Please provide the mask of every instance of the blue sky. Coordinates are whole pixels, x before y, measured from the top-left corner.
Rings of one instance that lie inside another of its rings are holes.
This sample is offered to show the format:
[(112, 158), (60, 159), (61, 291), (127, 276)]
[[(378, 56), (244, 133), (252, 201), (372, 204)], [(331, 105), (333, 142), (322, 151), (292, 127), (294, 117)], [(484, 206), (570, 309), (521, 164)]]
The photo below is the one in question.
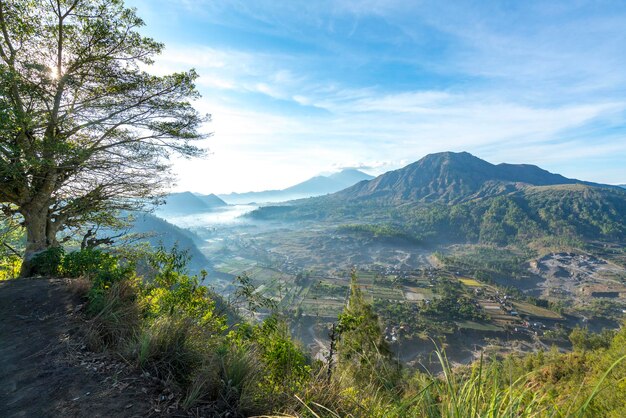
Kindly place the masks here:
[(205, 129), (215, 134), (205, 142), (212, 152), (205, 160), (174, 161), (179, 190), (223, 193), (286, 187), (317, 174), (347, 167), (360, 167), (373, 174), (401, 167), (434, 151), (468, 151), (491, 162), (532, 163), (567, 176), (607, 183), (626, 183), (626, 1), (415, 1), (337, 0), (333, 1), (241, 0), (128, 0), (147, 24), (143, 32), (166, 44), (166, 50), (150, 71), (161, 74), (195, 67), (201, 76), (197, 86), (204, 97), (195, 104), (200, 111), (212, 114), (213, 120)]

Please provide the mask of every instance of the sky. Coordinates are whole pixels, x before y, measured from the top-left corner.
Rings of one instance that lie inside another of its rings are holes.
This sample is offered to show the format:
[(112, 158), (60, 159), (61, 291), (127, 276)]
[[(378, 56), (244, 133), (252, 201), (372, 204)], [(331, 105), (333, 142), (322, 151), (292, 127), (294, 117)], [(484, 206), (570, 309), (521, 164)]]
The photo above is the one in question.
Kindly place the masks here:
[(318, 174), (354, 166), (375, 175), (409, 164), (432, 152), (467, 151), (490, 162), (529, 163), (569, 177), (605, 183), (626, 183), (626, 1), (530, 0), (425, 1), (413, 0), (126, 0), (147, 23), (141, 32), (165, 44), (165, 51), (148, 70), (158, 75), (195, 68), (200, 76), (196, 85), (202, 96), (194, 105), (213, 119), (202, 130), (213, 135), (202, 143), (210, 151), (204, 159), (171, 160), (178, 179), (176, 189), (207, 193), (245, 192), (287, 187)]

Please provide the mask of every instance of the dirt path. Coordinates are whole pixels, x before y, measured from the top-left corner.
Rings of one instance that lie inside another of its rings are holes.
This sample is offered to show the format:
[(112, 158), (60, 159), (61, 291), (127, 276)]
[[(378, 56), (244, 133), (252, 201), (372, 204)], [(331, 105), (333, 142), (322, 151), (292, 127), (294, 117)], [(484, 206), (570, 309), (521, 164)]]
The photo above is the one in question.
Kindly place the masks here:
[(157, 405), (151, 400), (160, 397), (156, 384), (151, 382), (149, 377), (141, 375), (120, 361), (109, 358), (102, 354), (87, 352), (80, 345), (80, 318), (76, 313), (80, 308), (82, 300), (71, 292), (64, 280), (46, 279), (25, 279), (0, 282), (0, 417), (125, 417), (161, 415)]

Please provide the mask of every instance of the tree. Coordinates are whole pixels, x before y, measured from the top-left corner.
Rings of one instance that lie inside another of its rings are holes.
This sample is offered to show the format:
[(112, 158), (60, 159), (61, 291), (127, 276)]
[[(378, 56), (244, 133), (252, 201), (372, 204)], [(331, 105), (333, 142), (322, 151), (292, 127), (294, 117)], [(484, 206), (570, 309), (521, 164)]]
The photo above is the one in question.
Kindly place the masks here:
[(398, 364), (393, 359), (393, 355), (384, 337), (378, 317), (373, 310), (372, 305), (366, 302), (357, 281), (356, 271), (352, 270), (350, 292), (346, 306), (339, 316), (336, 332), (339, 336), (336, 349), (338, 357), (337, 367), (341, 374), (341, 378), (353, 385), (373, 385), (377, 387), (393, 387), (399, 371)]
[(153, 58), (162, 51), (163, 45), (139, 34), (138, 30), (144, 23), (132, 9), (125, 8), (122, 0), (0, 0), (0, 204), (5, 215), (20, 217), (26, 230), (27, 239), (21, 276), (32, 274), (34, 255), (58, 244), (57, 233), (64, 229), (76, 227), (119, 210), (133, 210), (157, 199), (169, 180), (167, 159), (173, 153), (188, 157), (201, 155), (204, 151), (193, 143), (205, 137), (198, 129), (209, 118), (198, 114), (188, 101), (199, 97), (194, 85), (197, 74), (192, 70), (160, 77), (149, 74), (143, 68), (153, 63)]

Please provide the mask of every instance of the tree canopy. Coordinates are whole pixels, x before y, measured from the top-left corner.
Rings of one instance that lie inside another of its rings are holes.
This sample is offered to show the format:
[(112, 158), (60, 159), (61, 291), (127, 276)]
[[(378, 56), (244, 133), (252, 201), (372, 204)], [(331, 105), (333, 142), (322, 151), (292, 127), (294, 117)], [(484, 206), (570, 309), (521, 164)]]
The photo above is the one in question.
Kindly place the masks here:
[(63, 229), (76, 227), (95, 218), (104, 219), (116, 210), (138, 208), (149, 199), (154, 199), (169, 181), (167, 159), (173, 152), (187, 157), (200, 155), (204, 151), (193, 142), (206, 137), (198, 130), (208, 118), (200, 115), (189, 102), (199, 96), (193, 84), (198, 75), (192, 70), (163, 76), (151, 75), (146, 69), (164, 46), (138, 32), (144, 23), (132, 9), (126, 8), (122, 0), (0, 0), (0, 201), (4, 215), (20, 217), (26, 229), (27, 241), (22, 275), (31, 274), (30, 259), (42, 250), (57, 245), (57, 233)]

